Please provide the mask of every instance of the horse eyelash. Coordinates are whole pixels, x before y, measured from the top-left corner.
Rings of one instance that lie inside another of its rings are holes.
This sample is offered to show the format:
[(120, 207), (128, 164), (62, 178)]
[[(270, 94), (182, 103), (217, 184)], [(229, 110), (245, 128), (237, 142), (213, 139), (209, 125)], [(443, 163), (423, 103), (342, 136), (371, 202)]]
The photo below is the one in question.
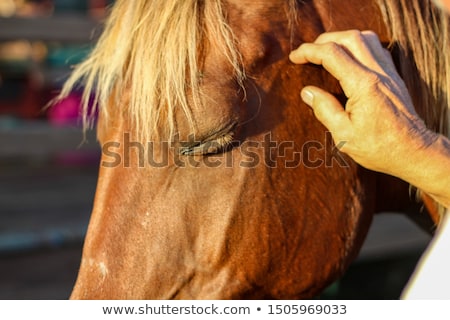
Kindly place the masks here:
[(188, 156), (201, 155), (207, 155), (218, 154), (227, 151), (229, 147), (233, 144), (233, 138), (234, 134), (231, 132), (214, 139), (196, 143), (196, 144), (189, 146), (180, 148), (180, 154)]

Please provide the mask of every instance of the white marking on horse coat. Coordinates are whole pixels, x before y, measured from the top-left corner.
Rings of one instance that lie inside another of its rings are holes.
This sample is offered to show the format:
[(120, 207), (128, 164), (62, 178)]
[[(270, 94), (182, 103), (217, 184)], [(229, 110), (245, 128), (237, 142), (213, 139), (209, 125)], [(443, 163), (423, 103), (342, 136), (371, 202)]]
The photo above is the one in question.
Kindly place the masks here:
[(98, 262), (98, 267), (100, 271), (101, 275), (102, 273), (103, 280), (105, 279), (108, 273), (108, 270), (104, 262), (100, 262), (99, 264)]
[(148, 222), (149, 216), (150, 218), (150, 214), (151, 213), (147, 212), (146, 211), (145, 216), (142, 221), (141, 224), (142, 227), (146, 229), (149, 223)]

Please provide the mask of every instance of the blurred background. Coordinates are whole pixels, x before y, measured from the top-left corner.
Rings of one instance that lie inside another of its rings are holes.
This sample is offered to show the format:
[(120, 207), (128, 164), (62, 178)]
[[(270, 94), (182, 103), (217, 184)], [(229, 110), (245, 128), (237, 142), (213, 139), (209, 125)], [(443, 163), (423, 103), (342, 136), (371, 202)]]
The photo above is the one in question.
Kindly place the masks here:
[(80, 259), (82, 243), (89, 217), (95, 190), (100, 151), (93, 131), (88, 132), (84, 143), (79, 118), (79, 93), (75, 92), (62, 102), (49, 109), (43, 108), (57, 93), (73, 65), (81, 61), (91, 49), (101, 29), (101, 22), (111, 1), (103, 0), (0, 0), (0, 299), (67, 299), (74, 282)]
[[(0, 0), (0, 299), (67, 299), (75, 280), (80, 260), (82, 244), (88, 222), (95, 190), (100, 152), (94, 131), (88, 132), (84, 143), (79, 118), (79, 93), (75, 92), (66, 99), (49, 109), (43, 107), (55, 96), (70, 72), (72, 66), (82, 60), (91, 49), (101, 30), (101, 22), (113, 0)], [(402, 215), (386, 213), (377, 216), (361, 254), (344, 277), (328, 288), (319, 298), (326, 299), (397, 299), (431, 236)]]

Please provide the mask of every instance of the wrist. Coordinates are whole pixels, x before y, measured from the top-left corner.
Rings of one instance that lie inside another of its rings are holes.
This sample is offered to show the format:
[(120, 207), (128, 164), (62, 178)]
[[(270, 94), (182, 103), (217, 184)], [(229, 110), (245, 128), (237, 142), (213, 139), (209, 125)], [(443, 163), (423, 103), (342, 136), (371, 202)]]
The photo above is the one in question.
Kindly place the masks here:
[(408, 151), (407, 156), (405, 160), (405, 164), (401, 170), (399, 177), (425, 192), (446, 207), (450, 207), (450, 143), (449, 139), (442, 135), (429, 131), (422, 136), (415, 146)]

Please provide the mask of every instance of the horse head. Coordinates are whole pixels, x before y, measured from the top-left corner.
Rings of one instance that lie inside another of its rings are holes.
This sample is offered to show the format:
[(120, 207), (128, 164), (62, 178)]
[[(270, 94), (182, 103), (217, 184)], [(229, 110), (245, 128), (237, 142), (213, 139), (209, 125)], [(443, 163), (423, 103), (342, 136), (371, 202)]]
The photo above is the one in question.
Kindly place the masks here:
[(103, 150), (95, 202), (83, 251), (82, 263), (72, 298), (97, 299), (154, 299), (311, 298), (343, 273), (359, 251), (376, 208), (376, 175), (360, 167), (340, 152), (312, 112), (301, 100), (299, 92), (303, 85), (316, 84), (343, 98), (338, 82), (322, 69), (314, 66), (295, 66), (288, 61), (289, 52), (303, 42), (312, 41), (322, 32), (349, 29), (373, 29), (385, 43), (390, 40), (378, 4), (373, 1), (297, 1), (293, 0), (251, 1), (243, 0), (209, 1), (117, 0), (97, 48), (84, 64), (80, 65), (67, 86), (67, 90), (81, 78), (85, 79), (88, 91), (96, 91), (100, 109), (98, 136)]

